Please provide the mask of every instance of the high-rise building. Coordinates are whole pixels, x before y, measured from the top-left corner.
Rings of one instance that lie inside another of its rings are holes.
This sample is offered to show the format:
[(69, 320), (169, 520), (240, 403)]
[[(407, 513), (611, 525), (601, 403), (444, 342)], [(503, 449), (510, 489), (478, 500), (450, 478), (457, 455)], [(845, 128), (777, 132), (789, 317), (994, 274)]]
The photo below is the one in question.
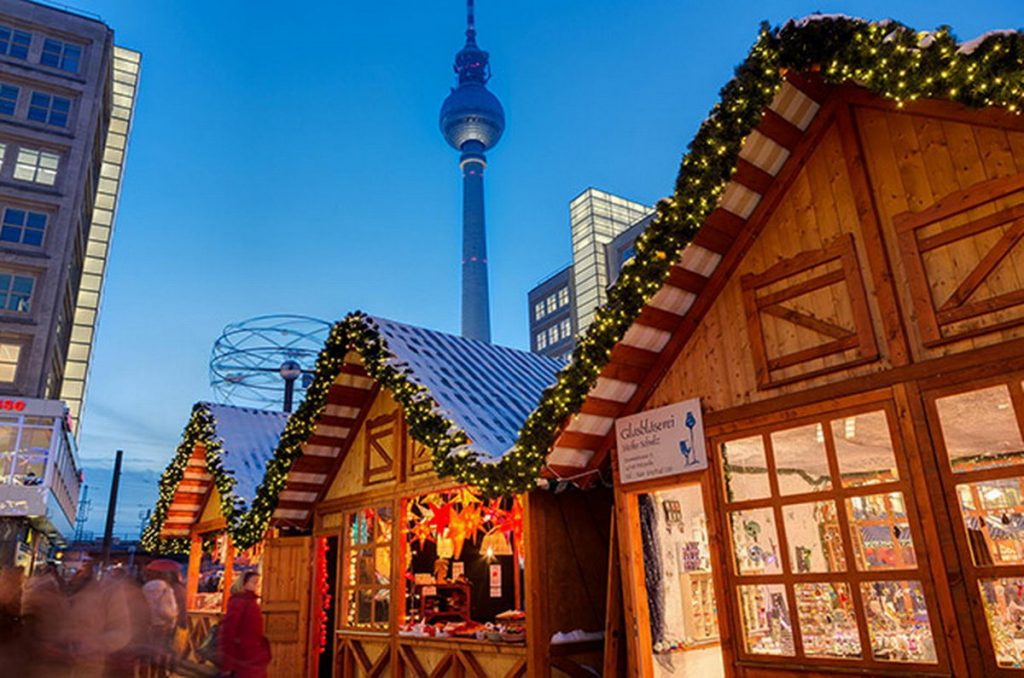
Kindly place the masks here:
[(54, 541), (70, 536), (81, 482), (72, 430), (81, 411), (139, 74), (140, 54), (114, 45), (113, 30), (98, 18), (27, 0), (0, 0), (0, 411), (0, 556), (0, 564), (34, 558)]
[(575, 317), (577, 327), (581, 330), (591, 323), (595, 310), (606, 301), (607, 278), (604, 246), (639, 220), (653, 211), (652, 207), (592, 188), (588, 188), (570, 202), (570, 220), (573, 260), (573, 277), (575, 292)]
[(547, 277), (528, 292), (530, 339), (531, 350), (552, 357), (565, 359), (571, 354), (577, 336), (589, 327), (597, 308), (607, 300), (607, 289), (617, 278), (622, 265), (631, 257), (632, 244), (654, 216), (653, 208), (594, 188), (588, 188), (570, 202), (570, 220), (573, 260), (570, 265)]
[(486, 159), (485, 152), (499, 142), (505, 126), (504, 111), (499, 101), (485, 86), (491, 76), (488, 53), (477, 47), (473, 0), (467, 0), (467, 25), (465, 46), (456, 55), (454, 67), (459, 82), (443, 103), (440, 115), (440, 127), (448, 144), (460, 152), (460, 166), (463, 176), (463, 246), (462, 269), (462, 336), (490, 342), (489, 298), (483, 182)]

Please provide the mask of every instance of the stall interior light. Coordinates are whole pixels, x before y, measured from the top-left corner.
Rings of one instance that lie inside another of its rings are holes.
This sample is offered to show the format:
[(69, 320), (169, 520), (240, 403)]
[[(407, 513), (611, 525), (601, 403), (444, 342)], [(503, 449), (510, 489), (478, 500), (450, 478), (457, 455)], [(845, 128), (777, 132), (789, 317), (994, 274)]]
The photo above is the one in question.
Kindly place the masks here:
[(846, 439), (852, 439), (855, 437), (856, 419), (855, 417), (850, 417), (845, 419), (844, 426), (845, 427), (844, 434)]

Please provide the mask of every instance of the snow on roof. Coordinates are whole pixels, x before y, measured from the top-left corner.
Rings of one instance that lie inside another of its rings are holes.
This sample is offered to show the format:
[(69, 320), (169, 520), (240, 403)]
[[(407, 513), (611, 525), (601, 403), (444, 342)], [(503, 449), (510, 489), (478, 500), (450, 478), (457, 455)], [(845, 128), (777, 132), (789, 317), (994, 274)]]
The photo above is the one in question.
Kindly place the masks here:
[(438, 406), (439, 413), (452, 421), (465, 432), (471, 441), (471, 449), (480, 454), (480, 461), (497, 462), (513, 445), (526, 418), (539, 402), (544, 389), (555, 383), (557, 373), (565, 364), (561, 361), (541, 355), (413, 326), (369, 315), (368, 320), (375, 324), (393, 356), (392, 367), (408, 367), (410, 380), (425, 387)]
[(211, 414), (215, 423), (216, 435), (222, 442), (221, 462), (225, 470), (235, 478), (234, 495), (250, 505), (265, 474), (267, 461), (273, 457), (282, 433), (290, 415), (284, 412), (257, 409), (212, 403), (201, 403)]
[(1011, 35), (1018, 32), (1011, 29), (1002, 29), (989, 31), (978, 36), (971, 40), (960, 43), (957, 51), (961, 54), (972, 54), (984, 41), (990, 37), (998, 35)]

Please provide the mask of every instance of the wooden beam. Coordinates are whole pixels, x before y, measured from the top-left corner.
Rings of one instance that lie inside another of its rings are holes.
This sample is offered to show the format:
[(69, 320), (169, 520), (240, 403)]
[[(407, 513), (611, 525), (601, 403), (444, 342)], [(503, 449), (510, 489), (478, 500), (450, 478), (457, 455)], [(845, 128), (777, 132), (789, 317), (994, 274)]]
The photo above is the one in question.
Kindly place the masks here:
[(770, 188), (774, 180), (774, 176), (746, 160), (742, 158), (739, 158), (731, 179), (752, 191), (762, 195)]
[(658, 354), (654, 352), (625, 344), (620, 342), (612, 349), (610, 361), (644, 369), (649, 367), (657, 360)]
[(357, 418), (334, 416), (326, 414), (322, 414), (317, 421), (318, 424), (322, 424), (328, 426), (332, 426), (348, 428), (352, 428), (357, 421)]
[(693, 243), (721, 255), (728, 251), (734, 239), (731, 235), (721, 230), (705, 226), (700, 228), (694, 238)]
[(366, 377), (369, 376), (362, 365), (351, 363), (344, 363), (339, 369), (339, 373), (349, 375)]
[(637, 317), (635, 322), (646, 326), (665, 331), (673, 331), (680, 323), (682, 316), (660, 309), (650, 305), (646, 305)]
[(623, 364), (612, 362), (605, 365), (600, 374), (605, 377), (631, 383), (640, 383), (643, 379), (647, 370)]
[(349, 386), (332, 385), (328, 393), (328, 403), (336, 405), (349, 406), (357, 407), (361, 406), (372, 389), (362, 389)]
[(704, 276), (677, 265), (671, 267), (666, 283), (686, 291), (696, 294), (700, 294), (705, 288), (708, 282), (708, 278)]
[(589, 396), (585, 400), (580, 410), (581, 413), (597, 416), (617, 417), (625, 403)]
[(585, 433), (568, 430), (563, 430), (558, 438), (558, 446), (577, 449), (596, 450), (604, 443), (605, 436)]
[(756, 130), (784, 148), (792, 152), (800, 142), (804, 135), (800, 129), (771, 109), (765, 109), (763, 117)]
[(738, 235), (746, 226), (747, 220), (727, 210), (720, 208), (716, 208), (707, 218), (700, 229), (710, 228), (722, 231), (733, 236)]

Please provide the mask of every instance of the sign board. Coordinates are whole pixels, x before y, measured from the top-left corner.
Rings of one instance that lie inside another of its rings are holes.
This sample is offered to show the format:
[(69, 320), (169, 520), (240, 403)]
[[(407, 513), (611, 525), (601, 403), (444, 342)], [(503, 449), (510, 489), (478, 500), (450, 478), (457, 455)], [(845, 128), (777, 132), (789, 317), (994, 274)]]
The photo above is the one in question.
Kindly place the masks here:
[(502, 596), (502, 566), (499, 564), (491, 564), (489, 570), (490, 592), (490, 597), (494, 598)]
[(699, 397), (688, 400), (617, 419), (615, 423), (617, 456), (620, 482), (627, 483), (707, 469), (707, 457)]

